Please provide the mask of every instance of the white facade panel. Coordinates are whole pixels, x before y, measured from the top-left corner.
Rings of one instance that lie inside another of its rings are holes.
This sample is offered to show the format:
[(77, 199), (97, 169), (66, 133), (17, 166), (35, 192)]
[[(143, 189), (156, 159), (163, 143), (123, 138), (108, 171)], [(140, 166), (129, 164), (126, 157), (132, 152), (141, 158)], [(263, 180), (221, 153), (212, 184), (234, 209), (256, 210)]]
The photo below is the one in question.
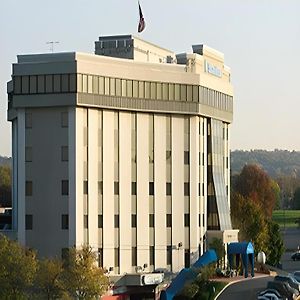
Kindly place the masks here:
[(105, 268), (114, 267), (114, 202), (114, 137), (114, 112), (105, 110), (103, 113), (103, 250), (103, 264)]
[[(185, 234), (184, 233), (184, 175), (184, 120), (182, 117), (174, 116), (172, 118), (172, 185), (172, 245), (176, 246), (180, 243), (184, 244), (185, 240), (184, 239)], [(172, 253), (173, 271), (179, 271), (184, 264), (184, 247), (179, 248), (181, 249), (171, 251)]]
[(120, 266), (120, 273), (128, 272), (131, 268), (131, 251), (132, 247), (131, 238), (132, 233), (131, 224), (131, 215), (132, 211), (131, 204), (131, 137), (131, 113), (119, 112), (119, 167), (120, 189), (119, 201), (120, 223), (120, 260), (122, 263)]
[(155, 268), (166, 268), (166, 249), (167, 245), (166, 210), (167, 206), (166, 191), (166, 120), (165, 116), (156, 115), (158, 116), (154, 116), (154, 184), (155, 188), (154, 195), (155, 225), (154, 229), (155, 231)]
[(84, 113), (84, 109), (78, 107), (76, 110), (76, 141), (76, 173), (75, 177), (76, 183), (75, 187), (76, 191), (76, 199), (75, 197), (76, 205), (76, 241), (75, 243), (76, 247), (81, 247), (84, 243), (84, 223), (83, 225), (84, 217), (84, 201), (83, 192), (84, 170)]
[(138, 113), (137, 116), (137, 265), (142, 267), (145, 263), (149, 265), (149, 152), (149, 145), (148, 137), (149, 123), (149, 116), (146, 114), (142, 114)]
[(25, 202), (25, 145), (25, 113), (24, 109), (18, 109), (17, 130), (17, 161), (18, 165), (17, 170), (17, 177), (18, 185), (17, 194), (18, 208), (17, 206), (18, 212), (18, 240), (20, 244), (25, 245)]
[(190, 252), (193, 258), (198, 256), (198, 249), (200, 241), (199, 230), (199, 194), (198, 190), (199, 184), (199, 127), (199, 117), (191, 117), (190, 120)]
[(98, 164), (95, 162), (98, 162), (98, 125), (98, 111), (95, 109), (89, 109), (88, 112), (88, 197), (88, 204), (88, 241), (90, 246), (96, 251), (98, 250), (98, 244), (99, 246), (98, 237), (98, 202)]
[(77, 151), (76, 138), (76, 129), (77, 127), (76, 122), (77, 112), (76, 108), (71, 107), (73, 108), (69, 108), (68, 113), (68, 153), (69, 163), (68, 161), (69, 175), (69, 247), (76, 245), (77, 235), (76, 233), (77, 225), (76, 210), (77, 212), (76, 203), (77, 196), (76, 193), (76, 185), (77, 187), (76, 178), (77, 171), (76, 168)]

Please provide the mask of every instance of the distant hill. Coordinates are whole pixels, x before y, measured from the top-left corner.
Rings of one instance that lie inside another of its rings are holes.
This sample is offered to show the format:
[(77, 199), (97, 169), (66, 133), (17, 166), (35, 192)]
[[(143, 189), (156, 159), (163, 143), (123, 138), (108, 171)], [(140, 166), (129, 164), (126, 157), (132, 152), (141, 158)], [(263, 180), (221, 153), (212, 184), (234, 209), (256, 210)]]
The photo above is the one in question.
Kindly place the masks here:
[(11, 157), (6, 157), (0, 156), (0, 166), (7, 165), (9, 165), (11, 168), (12, 164), (12, 160)]
[(294, 176), (300, 177), (300, 152), (296, 151), (279, 150), (269, 151), (263, 150), (259, 150), (243, 151), (237, 150), (231, 152), (231, 170), (233, 175), (239, 173), (245, 164), (252, 164), (254, 163), (260, 165), (271, 177), (275, 178), (283, 175)]

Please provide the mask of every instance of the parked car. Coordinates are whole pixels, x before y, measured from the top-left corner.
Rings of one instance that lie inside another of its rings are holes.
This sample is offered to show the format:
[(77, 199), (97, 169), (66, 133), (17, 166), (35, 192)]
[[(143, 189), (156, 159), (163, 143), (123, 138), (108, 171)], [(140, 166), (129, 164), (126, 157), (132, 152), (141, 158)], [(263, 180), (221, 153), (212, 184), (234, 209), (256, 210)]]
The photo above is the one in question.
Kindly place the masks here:
[(292, 254), (291, 259), (295, 261), (298, 260), (300, 260), (300, 252), (296, 252)]
[(267, 285), (267, 289), (274, 289), (278, 291), (283, 298), (287, 298), (288, 300), (292, 300), (296, 299), (299, 294), (299, 291), (289, 286), (290, 285), (286, 282), (280, 281), (269, 281)]
[(300, 282), (300, 271), (296, 271), (293, 273), (293, 277), (299, 282)]
[(277, 290), (273, 289), (267, 289), (259, 293), (257, 299), (260, 300), (285, 300), (289, 299), (287, 297), (283, 297)]
[(293, 288), (299, 291), (300, 291), (300, 285), (298, 281), (291, 276), (287, 275), (287, 276), (282, 275), (278, 275), (274, 277), (274, 281), (277, 281), (286, 282)]

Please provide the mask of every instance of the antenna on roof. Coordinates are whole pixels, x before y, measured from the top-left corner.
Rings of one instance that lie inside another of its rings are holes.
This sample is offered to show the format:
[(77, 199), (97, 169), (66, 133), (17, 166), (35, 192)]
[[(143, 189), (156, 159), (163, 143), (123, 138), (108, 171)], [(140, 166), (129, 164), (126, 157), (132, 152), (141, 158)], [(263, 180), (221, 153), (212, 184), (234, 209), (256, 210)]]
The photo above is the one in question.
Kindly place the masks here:
[(46, 44), (50, 44), (51, 45), (49, 50), (53, 53), (54, 51), (54, 44), (59, 44), (59, 41), (48, 41), (50, 42), (46, 42)]

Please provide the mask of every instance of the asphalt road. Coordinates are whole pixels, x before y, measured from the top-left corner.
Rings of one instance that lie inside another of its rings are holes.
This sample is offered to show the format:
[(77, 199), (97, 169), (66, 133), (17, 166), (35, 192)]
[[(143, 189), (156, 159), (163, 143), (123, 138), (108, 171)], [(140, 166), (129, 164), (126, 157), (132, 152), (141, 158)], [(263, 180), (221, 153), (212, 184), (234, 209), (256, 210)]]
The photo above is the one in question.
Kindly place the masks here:
[(268, 277), (249, 278), (232, 284), (227, 287), (224, 291), (217, 299), (220, 300), (256, 300), (257, 298), (257, 294), (261, 291), (265, 289), (268, 281), (272, 281), (274, 277), (266, 276)]
[(300, 247), (300, 229), (290, 228), (289, 228), (282, 231), (284, 242), (285, 248), (289, 251), (285, 253), (284, 254), (281, 261), (282, 263), (282, 269), (287, 272), (291, 273), (297, 270), (299, 270), (300, 272), (300, 261), (294, 261), (291, 259), (291, 255), (297, 251), (299, 245)]

